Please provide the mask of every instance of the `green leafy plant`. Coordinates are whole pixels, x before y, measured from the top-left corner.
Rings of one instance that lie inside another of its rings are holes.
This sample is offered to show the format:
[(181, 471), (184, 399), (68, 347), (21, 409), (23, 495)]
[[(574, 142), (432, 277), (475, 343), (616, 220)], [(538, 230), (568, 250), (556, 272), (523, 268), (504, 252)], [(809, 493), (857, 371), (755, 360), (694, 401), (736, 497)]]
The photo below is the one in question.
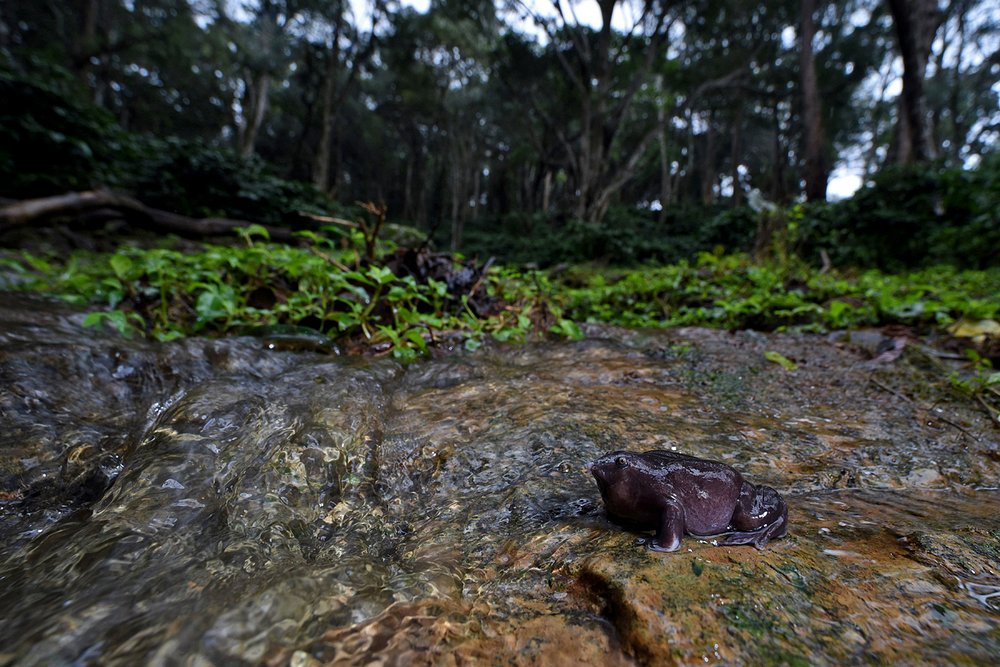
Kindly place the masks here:
[(741, 329), (821, 331), (893, 323), (917, 326), (945, 326), (963, 317), (974, 319), (993, 318), (1000, 309), (1000, 270), (960, 271), (950, 267), (936, 267), (923, 271), (892, 275), (873, 270), (857, 275), (819, 272), (801, 264), (755, 264), (747, 256), (700, 253), (694, 262), (681, 261), (672, 265), (611, 272), (599, 272), (585, 279), (578, 274), (572, 279), (583, 286), (569, 286), (561, 292), (564, 311), (574, 321), (604, 322), (637, 327), (661, 327), (697, 325)]
[(428, 353), (441, 339), (458, 337), (467, 348), (477, 348), (487, 336), (500, 341), (524, 340), (531, 330), (576, 338), (582, 335), (575, 323), (563, 317), (558, 305), (546, 306), (548, 296), (537, 289), (546, 279), (539, 272), (528, 278), (516, 271), (496, 269), (487, 273), (479, 290), (498, 305), (489, 312), (480, 312), (467, 293), (451, 294), (447, 283), (431, 278), (419, 282), (413, 275), (398, 276), (381, 261), (367, 261), (367, 255), (391, 248), (371, 235), (353, 235), (351, 244), (344, 246), (342, 236), (329, 237), (312, 231), (302, 234), (312, 242), (303, 248), (269, 243), (265, 228), (250, 226), (240, 230), (241, 244), (230, 246), (206, 245), (196, 252), (123, 246), (111, 254), (77, 252), (64, 259), (23, 253), (4, 256), (0, 265), (0, 287), (50, 292), (77, 303), (103, 307), (86, 317), (87, 326), (108, 326), (126, 335), (144, 334), (164, 341), (184, 335), (222, 335), (278, 325), (306, 326), (333, 337), (349, 349), (388, 352), (405, 361)]
[(397, 274), (379, 260), (366, 264), (367, 241), (359, 234), (346, 246), (343, 236), (304, 232), (310, 243), (302, 248), (269, 243), (264, 229), (249, 227), (243, 230), (241, 246), (204, 245), (198, 252), (124, 247), (112, 254), (75, 253), (63, 259), (20, 253), (0, 257), (0, 288), (46, 291), (77, 303), (102, 307), (87, 322), (165, 340), (191, 334), (220, 335), (274, 325), (306, 326), (333, 337), (349, 350), (387, 351), (404, 360), (425, 354), (442, 341), (458, 339), (467, 349), (477, 349), (484, 341), (517, 342), (550, 335), (576, 339), (583, 337), (582, 323), (589, 322), (635, 327), (704, 326), (737, 329), (820, 331), (901, 323), (918, 329), (945, 327), (960, 319), (996, 319), (1000, 314), (1000, 270), (964, 271), (943, 267), (896, 275), (873, 270), (858, 274), (814, 271), (803, 264), (761, 264), (741, 255), (702, 253), (692, 262), (637, 269), (573, 269), (553, 278), (541, 270), (525, 271), (507, 266), (492, 266), (477, 288), (491, 305), (486, 311), (465, 292), (454, 293), (445, 281)]
[(1000, 398), (1000, 372), (994, 371), (990, 360), (983, 357), (973, 349), (967, 349), (966, 354), (970, 362), (971, 368), (967, 373), (952, 372), (948, 377), (953, 387), (963, 394), (973, 398), (983, 406), (994, 421), (1000, 422), (1000, 410), (990, 403)]

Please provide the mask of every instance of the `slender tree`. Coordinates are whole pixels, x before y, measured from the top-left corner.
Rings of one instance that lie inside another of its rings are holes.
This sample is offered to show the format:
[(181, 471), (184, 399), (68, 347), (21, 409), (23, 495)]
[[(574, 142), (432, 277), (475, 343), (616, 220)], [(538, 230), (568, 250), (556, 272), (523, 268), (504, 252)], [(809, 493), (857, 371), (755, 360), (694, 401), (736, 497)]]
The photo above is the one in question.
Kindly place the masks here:
[[(601, 19), (595, 33), (579, 21), (572, 2), (552, 1), (555, 18), (543, 16), (525, 2), (520, 4), (546, 32), (565, 75), (572, 84), (578, 105), (578, 123), (571, 129), (556, 124), (552, 126), (568, 156), (576, 191), (574, 217), (598, 224), (602, 220), (613, 198), (637, 172), (658, 127), (655, 117), (639, 119), (631, 115), (637, 93), (643, 85), (649, 85), (651, 71), (662, 50), (672, 20), (665, 3), (644, 0), (630, 29), (618, 35), (611, 24), (619, 0), (597, 0)], [(628, 82), (617, 78), (621, 63), (630, 65)], [(641, 132), (625, 132), (626, 124), (642, 125)]]
[(348, 19), (349, 9), (347, 0), (339, 0), (335, 2), (322, 3), (315, 19), (328, 25), (329, 35), (326, 40), (327, 61), (323, 80), (321, 106), (321, 134), (314, 158), (312, 178), (315, 188), (336, 193), (337, 179), (332, 182), (330, 177), (331, 157), (339, 112), (349, 91), (353, 88), (361, 69), (370, 58), (377, 44), (376, 29), (385, 13), (385, 1), (375, 0), (368, 7), (371, 19), (371, 29), (363, 35), (356, 24), (351, 25)]
[(815, 32), (814, 17), (816, 0), (801, 0), (801, 12), (799, 36), (800, 59), (799, 61), (802, 104), (805, 174), (805, 193), (808, 201), (822, 201), (826, 200), (827, 180), (827, 170), (824, 152), (825, 139), (822, 118), (822, 109), (816, 71), (813, 43)]
[(240, 154), (245, 157), (254, 154), (258, 137), (268, 113), (274, 80), (282, 79), (289, 64), (289, 28), (299, 17), (307, 0), (261, 0), (241, 3), (242, 13), (249, 15), (249, 20), (230, 15), (231, 7), (223, 0), (215, 0), (217, 21), (230, 33), (230, 41), (237, 51), (239, 63), (239, 92), (236, 112), (237, 142)]
[(901, 111), (897, 125), (898, 133), (897, 161), (901, 163), (919, 162), (932, 158), (936, 153), (931, 139), (928, 110), (925, 92), (925, 82), (926, 68), (935, 34), (940, 22), (937, 0), (887, 0), (892, 14), (899, 50), (903, 63)]

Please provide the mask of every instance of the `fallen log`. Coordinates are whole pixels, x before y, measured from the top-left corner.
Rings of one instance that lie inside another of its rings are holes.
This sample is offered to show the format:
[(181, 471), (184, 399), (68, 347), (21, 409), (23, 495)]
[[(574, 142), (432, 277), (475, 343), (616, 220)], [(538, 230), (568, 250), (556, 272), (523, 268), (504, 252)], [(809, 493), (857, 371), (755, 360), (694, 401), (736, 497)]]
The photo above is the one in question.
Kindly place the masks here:
[[(95, 218), (106, 217), (107, 212), (116, 211), (124, 219), (141, 227), (198, 239), (212, 236), (229, 235), (254, 224), (248, 221), (224, 218), (194, 218), (145, 206), (136, 199), (105, 190), (93, 190), (13, 202), (0, 207), (0, 234), (17, 227), (69, 216), (81, 218), (99, 210), (106, 214)], [(269, 233), (271, 240), (286, 243), (303, 242), (288, 229), (263, 225), (259, 225)]]

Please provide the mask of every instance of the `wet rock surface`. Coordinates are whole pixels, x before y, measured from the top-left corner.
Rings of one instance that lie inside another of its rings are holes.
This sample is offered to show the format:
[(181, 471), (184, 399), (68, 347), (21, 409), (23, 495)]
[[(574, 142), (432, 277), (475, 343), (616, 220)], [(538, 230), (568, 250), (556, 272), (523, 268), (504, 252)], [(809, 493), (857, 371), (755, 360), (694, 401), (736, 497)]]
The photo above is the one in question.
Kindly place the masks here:
[[(389, 360), (342, 358), (314, 351), (271, 349), (258, 338), (143, 343), (84, 328), (78, 310), (28, 297), (0, 295), (0, 664), (523, 664), (713, 664), (989, 663), (1000, 650), (1000, 461), (997, 429), (974, 405), (944, 391), (924, 363), (929, 352), (912, 345), (894, 363), (874, 363), (864, 348), (818, 336), (689, 330), (658, 332), (593, 329), (586, 341), (499, 348), (401, 366)], [(759, 549), (720, 546), (686, 536), (678, 553), (655, 553), (635, 544), (636, 535), (608, 521), (586, 464), (608, 450), (660, 448), (726, 462), (754, 482), (778, 488), (788, 503), (790, 534)], [(797, 364), (791, 371), (764, 358), (772, 350)]]

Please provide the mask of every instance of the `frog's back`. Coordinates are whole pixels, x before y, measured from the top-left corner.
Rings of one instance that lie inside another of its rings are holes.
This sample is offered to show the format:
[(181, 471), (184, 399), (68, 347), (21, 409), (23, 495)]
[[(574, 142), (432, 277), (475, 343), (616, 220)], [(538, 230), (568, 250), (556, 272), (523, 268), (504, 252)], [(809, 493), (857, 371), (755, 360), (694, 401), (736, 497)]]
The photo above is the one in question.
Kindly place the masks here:
[(651, 464), (666, 465), (689, 462), (712, 463), (716, 462), (703, 459), (690, 455), (670, 450), (650, 450), (637, 455), (643, 460)]
[(740, 474), (730, 466), (721, 462), (701, 458), (669, 450), (651, 450), (638, 455), (649, 472), (653, 474), (668, 475), (677, 482), (687, 476), (698, 478), (702, 478), (707, 481), (738, 483), (742, 481)]
[(717, 532), (725, 529), (736, 505), (744, 479), (735, 469), (723, 463), (665, 450), (653, 450), (641, 454), (643, 464), (662, 492), (675, 497), (684, 507), (688, 531), (695, 533), (708, 533)]

